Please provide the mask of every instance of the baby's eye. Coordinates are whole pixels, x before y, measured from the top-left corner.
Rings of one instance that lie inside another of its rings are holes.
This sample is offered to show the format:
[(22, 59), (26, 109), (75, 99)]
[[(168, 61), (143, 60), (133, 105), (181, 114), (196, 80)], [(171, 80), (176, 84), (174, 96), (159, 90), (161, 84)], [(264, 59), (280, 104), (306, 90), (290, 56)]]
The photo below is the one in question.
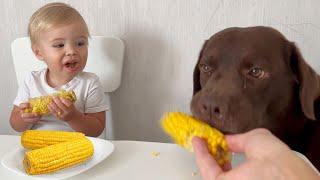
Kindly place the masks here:
[(80, 41), (76, 42), (76, 45), (79, 46), (83, 46), (87, 44), (86, 41), (82, 40), (84, 41)]
[(60, 48), (64, 47), (64, 44), (62, 43), (57, 43), (59, 44), (54, 44), (53, 47), (56, 48)]

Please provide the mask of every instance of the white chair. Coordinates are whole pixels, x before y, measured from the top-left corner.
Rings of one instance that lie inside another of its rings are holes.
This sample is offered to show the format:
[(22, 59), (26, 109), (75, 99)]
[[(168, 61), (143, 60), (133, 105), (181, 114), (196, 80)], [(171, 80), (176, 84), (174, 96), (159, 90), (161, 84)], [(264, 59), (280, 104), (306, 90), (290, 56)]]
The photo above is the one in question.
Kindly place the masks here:
[[(110, 101), (109, 93), (114, 91), (120, 86), (123, 62), (124, 50), (124, 43), (120, 39), (113, 37), (94, 36), (89, 39), (88, 59), (86, 67), (84, 71), (92, 72), (98, 75), (99, 77), (105, 92), (105, 94), (108, 100), (110, 109), (106, 114), (106, 118), (107, 120), (105, 132), (99, 137), (113, 140), (113, 128), (112, 113), (112, 109)], [(20, 87), (23, 82), (25, 77), (30, 71), (37, 70), (44, 68), (45, 64), (41, 61), (37, 60), (31, 49), (29, 37), (24, 37), (22, 38), (18, 38), (12, 42), (11, 47), (12, 54), (14, 66), (16, 74), (17, 82)]]

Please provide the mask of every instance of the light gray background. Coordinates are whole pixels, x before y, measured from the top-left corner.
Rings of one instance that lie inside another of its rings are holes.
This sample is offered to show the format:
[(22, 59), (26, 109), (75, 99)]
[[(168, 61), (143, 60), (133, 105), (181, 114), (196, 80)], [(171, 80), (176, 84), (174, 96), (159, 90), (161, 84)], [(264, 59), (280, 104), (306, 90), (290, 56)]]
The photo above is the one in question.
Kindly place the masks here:
[[(192, 75), (199, 51), (204, 41), (216, 32), (225, 28), (235, 26), (243, 26), (264, 25), (274, 27), (285, 34), (287, 38), (297, 43), (307, 61), (319, 72), (320, 64), (318, 60), (320, 56), (320, 19), (320, 0), (222, 0), (78, 0), (65, 1), (80, 11), (87, 22), (92, 35), (116, 36), (122, 39), (125, 43), (126, 48), (122, 81), (120, 88), (115, 92), (111, 94), (111, 101), (113, 105), (114, 127), (113, 127), (115, 139), (141, 140), (152, 141), (167, 141), (168, 139), (159, 127), (159, 120), (164, 111), (179, 110), (189, 112), (189, 104), (192, 93)], [(0, 16), (2, 20), (0, 27), (0, 76), (0, 134), (15, 134), (9, 124), (9, 117), (12, 106), (12, 102), (17, 92), (17, 84), (10, 52), (10, 43), (16, 38), (26, 36), (28, 20), (32, 13), (41, 6), (52, 1), (44, 0), (0, 0)]]

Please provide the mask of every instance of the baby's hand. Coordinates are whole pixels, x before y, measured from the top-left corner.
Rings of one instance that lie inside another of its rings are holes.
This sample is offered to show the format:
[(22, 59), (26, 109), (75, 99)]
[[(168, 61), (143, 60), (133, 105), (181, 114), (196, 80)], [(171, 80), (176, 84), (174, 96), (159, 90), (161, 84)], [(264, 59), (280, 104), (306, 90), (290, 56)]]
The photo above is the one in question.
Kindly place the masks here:
[(62, 120), (67, 121), (68, 117), (72, 115), (76, 110), (73, 103), (69, 100), (62, 97), (53, 96), (53, 100), (48, 106), (49, 109), (52, 114), (58, 118)]
[(30, 108), (30, 104), (28, 103), (22, 103), (17, 107), (19, 108), (21, 117), (24, 122), (34, 124), (38, 122), (40, 119), (41, 117), (42, 116), (36, 113), (32, 113), (26, 112), (26, 109)]

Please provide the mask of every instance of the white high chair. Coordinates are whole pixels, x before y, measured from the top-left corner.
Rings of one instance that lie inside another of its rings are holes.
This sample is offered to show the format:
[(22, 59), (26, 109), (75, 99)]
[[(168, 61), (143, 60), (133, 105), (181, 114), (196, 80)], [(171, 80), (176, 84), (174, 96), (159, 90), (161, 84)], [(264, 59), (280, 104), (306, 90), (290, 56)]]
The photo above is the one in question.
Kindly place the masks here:
[[(120, 86), (121, 80), (122, 69), (124, 52), (124, 43), (120, 39), (113, 37), (96, 36), (92, 36), (89, 40), (88, 56), (88, 60), (84, 71), (92, 72), (99, 76), (101, 82), (104, 89), (105, 94), (108, 100), (109, 105), (109, 109), (106, 113), (106, 127), (104, 132), (99, 136), (100, 138), (113, 139), (113, 132), (112, 109), (110, 101), (109, 93), (114, 91)], [(45, 64), (41, 61), (37, 60), (31, 49), (29, 37), (25, 37), (21, 38), (18, 38), (12, 42), (11, 47), (12, 54), (15, 71), (18, 84), (20, 86), (22, 85), (26, 76), (30, 71), (39, 70), (45, 67)]]

